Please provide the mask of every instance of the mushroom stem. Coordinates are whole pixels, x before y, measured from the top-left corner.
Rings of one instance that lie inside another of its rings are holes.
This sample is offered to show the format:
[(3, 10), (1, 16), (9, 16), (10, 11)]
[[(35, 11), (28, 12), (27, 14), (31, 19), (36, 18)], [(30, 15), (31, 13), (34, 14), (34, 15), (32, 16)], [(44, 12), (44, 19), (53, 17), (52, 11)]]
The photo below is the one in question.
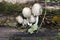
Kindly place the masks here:
[[(32, 23), (29, 23), (28, 21), (28, 25), (31, 26), (32, 26)], [(29, 20), (28, 17), (27, 20)]]
[(31, 25), (33, 24), (28, 22), (28, 25), (31, 26), (33, 26)]
[(37, 25), (38, 24), (39, 16), (37, 16), (36, 19), (36, 21), (34, 25)]

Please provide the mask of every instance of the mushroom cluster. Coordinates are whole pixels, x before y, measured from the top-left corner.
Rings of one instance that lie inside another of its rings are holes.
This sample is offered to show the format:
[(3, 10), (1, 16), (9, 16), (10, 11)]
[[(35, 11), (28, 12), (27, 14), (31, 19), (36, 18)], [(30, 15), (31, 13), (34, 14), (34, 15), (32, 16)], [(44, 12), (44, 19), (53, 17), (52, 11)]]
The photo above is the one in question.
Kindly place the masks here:
[[(31, 25), (37, 25), (38, 24), (39, 16), (40, 15), (42, 15), (42, 8), (40, 4), (39, 3), (35, 3), (32, 7), (32, 8), (27, 7), (23, 8), (22, 13), (22, 15), (27, 19), (23, 19), (23, 17), (19, 16), (16, 17), (16, 19), (18, 22), (19, 23), (23, 25), (23, 26), (26, 25), (33, 26)], [(33, 24), (33, 23), (34, 23), (35, 24)]]

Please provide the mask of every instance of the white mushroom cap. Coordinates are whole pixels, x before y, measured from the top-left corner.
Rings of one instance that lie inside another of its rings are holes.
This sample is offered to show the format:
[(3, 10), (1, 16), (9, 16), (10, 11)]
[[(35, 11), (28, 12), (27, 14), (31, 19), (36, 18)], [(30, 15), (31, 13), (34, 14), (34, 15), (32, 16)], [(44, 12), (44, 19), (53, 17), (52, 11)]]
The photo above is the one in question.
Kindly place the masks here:
[(23, 16), (27, 18), (31, 16), (31, 9), (27, 7), (25, 7), (22, 12)]
[(22, 24), (20, 23), (23, 23), (23, 18), (21, 16), (17, 16), (16, 19), (18, 22), (18, 23)]
[(37, 16), (42, 15), (42, 8), (40, 4), (39, 3), (35, 3), (32, 8), (32, 12), (34, 16)]
[(28, 24), (28, 20), (26, 19), (23, 20), (23, 25), (27, 25)]
[(36, 19), (32, 14), (29, 20), (29, 22), (33, 23), (37, 20)]

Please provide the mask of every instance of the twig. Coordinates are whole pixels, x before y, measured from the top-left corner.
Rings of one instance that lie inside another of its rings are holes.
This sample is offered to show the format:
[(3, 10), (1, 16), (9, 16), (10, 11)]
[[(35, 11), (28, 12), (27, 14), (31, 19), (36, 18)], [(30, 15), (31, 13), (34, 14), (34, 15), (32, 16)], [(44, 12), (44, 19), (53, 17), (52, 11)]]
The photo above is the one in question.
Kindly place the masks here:
[[(46, 14), (46, 7), (45, 9), (45, 13), (41, 23), (39, 28), (38, 31), (40, 29), (44, 21)], [(45, 3), (45, 8), (47, 5), (46, 4), (46, 0)]]

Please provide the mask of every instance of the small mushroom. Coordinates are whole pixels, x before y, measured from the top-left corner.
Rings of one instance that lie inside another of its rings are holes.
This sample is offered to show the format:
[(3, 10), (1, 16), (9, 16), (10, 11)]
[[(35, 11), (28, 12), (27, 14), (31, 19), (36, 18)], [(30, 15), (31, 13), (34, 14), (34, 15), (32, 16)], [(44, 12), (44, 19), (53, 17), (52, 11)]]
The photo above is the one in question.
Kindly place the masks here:
[(20, 15), (16, 17), (16, 21), (21, 24), (23, 23), (23, 19)]
[[(28, 21), (31, 16), (31, 9), (29, 7), (25, 7), (24, 9), (23, 7), (22, 13), (25, 18), (27, 18)], [(28, 24), (29, 25), (30, 25), (29, 21)]]
[(32, 8), (32, 13), (35, 17), (36, 15), (36, 23), (34, 24), (38, 24), (38, 21), (39, 15), (42, 15), (42, 8), (40, 4), (39, 3), (35, 3)]
[(32, 24), (35, 23), (36, 20), (34, 19), (36, 19), (32, 14), (30, 18), (29, 17), (30, 26), (34, 25)]
[(36, 21), (34, 16), (32, 14), (29, 20), (30, 23), (34, 23)]
[(27, 18), (26, 20), (25, 18), (23, 21), (23, 26), (27, 26), (28, 22)]

